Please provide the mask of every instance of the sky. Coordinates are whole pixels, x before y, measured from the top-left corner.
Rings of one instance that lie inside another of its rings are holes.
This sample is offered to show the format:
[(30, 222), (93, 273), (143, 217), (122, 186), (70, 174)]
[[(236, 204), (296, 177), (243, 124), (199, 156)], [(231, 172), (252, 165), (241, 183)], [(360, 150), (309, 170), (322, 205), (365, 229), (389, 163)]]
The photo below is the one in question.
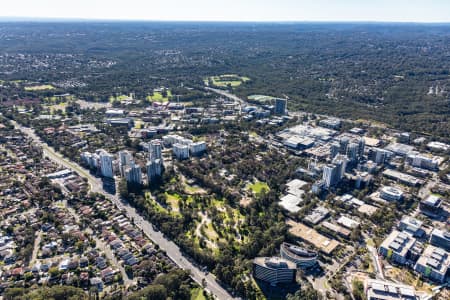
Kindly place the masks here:
[(157, 20), (168, 21), (172, 20), (195, 21), (366, 21), (409, 22), (450, 22), (450, 0), (0, 0), (0, 17), (62, 18), (91, 19), (136, 20)]

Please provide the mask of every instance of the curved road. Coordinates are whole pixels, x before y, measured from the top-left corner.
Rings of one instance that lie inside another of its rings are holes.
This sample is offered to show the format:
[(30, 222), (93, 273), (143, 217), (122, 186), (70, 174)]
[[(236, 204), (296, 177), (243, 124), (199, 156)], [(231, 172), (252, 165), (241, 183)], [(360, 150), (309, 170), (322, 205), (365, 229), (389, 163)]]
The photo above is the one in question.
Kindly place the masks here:
[(173, 242), (164, 237), (161, 232), (155, 231), (152, 225), (138, 214), (135, 208), (126, 203), (121, 201), (118, 196), (106, 193), (102, 188), (102, 183), (100, 179), (93, 176), (85, 169), (79, 165), (65, 158), (47, 145), (37, 136), (31, 128), (24, 127), (12, 120), (11, 121), (15, 127), (23, 132), (43, 148), (44, 155), (61, 165), (76, 172), (87, 179), (92, 191), (98, 193), (102, 194), (116, 205), (118, 209), (122, 209), (129, 219), (134, 221), (137, 226), (156, 244), (181, 268), (186, 270), (190, 270), (191, 276), (197, 283), (202, 284), (203, 278), (206, 282), (206, 290), (213, 294), (216, 298), (221, 300), (232, 299), (238, 299), (233, 297), (217, 282), (212, 274), (206, 274), (184, 257), (178, 246)]

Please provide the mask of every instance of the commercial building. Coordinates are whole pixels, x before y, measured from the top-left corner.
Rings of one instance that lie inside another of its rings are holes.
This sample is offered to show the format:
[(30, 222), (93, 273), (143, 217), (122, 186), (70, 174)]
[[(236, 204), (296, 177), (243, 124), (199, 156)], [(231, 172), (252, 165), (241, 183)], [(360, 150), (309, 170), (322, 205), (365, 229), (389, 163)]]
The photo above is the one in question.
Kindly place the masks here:
[(280, 253), (281, 257), (292, 262), (296, 264), (297, 268), (305, 269), (309, 268), (313, 266), (317, 263), (317, 259), (318, 255), (317, 252), (312, 251), (287, 243), (283, 243), (280, 247)]
[(275, 101), (275, 109), (274, 107), (275, 114), (280, 115), (285, 115), (287, 110), (287, 99), (276, 98)]
[(369, 159), (379, 165), (382, 165), (388, 162), (393, 155), (394, 154), (390, 151), (384, 149), (378, 148), (374, 148), (369, 151)]
[(423, 222), (417, 219), (410, 216), (403, 216), (398, 226), (400, 230), (408, 233), (415, 237), (422, 237), (425, 233), (425, 232), (422, 228)]
[(345, 238), (349, 238), (351, 233), (351, 231), (345, 228), (327, 221), (325, 221), (320, 224), (323, 228), (324, 228), (333, 232)]
[(429, 195), (426, 199), (422, 200), (419, 204), (419, 208), (422, 213), (428, 216), (433, 218), (437, 218), (443, 215), (444, 210), (442, 206), (442, 198), (436, 195)]
[(330, 255), (340, 244), (338, 241), (329, 238), (319, 233), (314, 229), (301, 223), (296, 222), (292, 220), (289, 220), (286, 222), (289, 227), (289, 233), (296, 237), (297, 237), (306, 242), (310, 243), (326, 255)]
[(415, 186), (422, 185), (423, 181), (413, 176), (389, 169), (387, 169), (383, 171), (383, 175), (387, 178), (392, 179), (404, 184), (411, 186)]
[(365, 289), (367, 300), (418, 300), (420, 299), (415, 290), (412, 286), (405, 285), (376, 279), (372, 279), (368, 278), (365, 283)]
[(385, 186), (380, 189), (380, 197), (385, 200), (390, 201), (399, 201), (403, 199), (403, 191), (397, 188), (396, 188), (389, 186)]
[(187, 159), (189, 158), (189, 146), (187, 145), (177, 143), (173, 145), (173, 152), (176, 157), (180, 160)]
[(414, 150), (414, 147), (409, 145), (398, 143), (390, 143), (385, 149), (390, 151), (399, 156), (405, 156)]
[(318, 206), (308, 215), (304, 218), (304, 220), (314, 225), (318, 224), (319, 223), (326, 218), (327, 218), (330, 212), (328, 209), (322, 206)]
[(415, 271), (432, 280), (442, 283), (445, 281), (446, 275), (450, 265), (450, 258), (448, 252), (440, 248), (433, 246), (429, 245), (424, 251), (416, 263), (414, 269)]
[(339, 171), (338, 169), (335, 165), (331, 164), (330, 164), (323, 167), (323, 174), (322, 179), (324, 182), (326, 187), (329, 188), (332, 186), (335, 186), (339, 181)]
[(103, 150), (103, 151), (100, 152), (100, 165), (101, 175), (105, 177), (112, 178), (114, 178), (113, 162), (114, 156), (111, 154)]
[(330, 146), (330, 158), (333, 159), (339, 154), (340, 150), (340, 144), (337, 142), (333, 142)]
[(427, 145), (428, 148), (435, 151), (446, 151), (450, 150), (450, 145), (444, 143), (432, 141), (433, 142), (429, 142)]
[(134, 120), (131, 118), (112, 118), (106, 120), (109, 125), (114, 126), (125, 126), (129, 128), (135, 127), (134, 126)]
[(334, 118), (329, 118), (322, 120), (319, 122), (319, 126), (321, 126), (327, 128), (334, 129), (338, 129), (340, 128), (342, 123), (341, 120)]
[(339, 182), (342, 178), (343, 178), (346, 170), (348, 160), (346, 156), (344, 155), (338, 155), (333, 159), (333, 163), (338, 169)]
[(291, 283), (295, 282), (296, 274), (296, 264), (288, 260), (282, 258), (274, 257), (256, 257), (253, 262), (253, 277), (260, 280), (267, 282), (274, 286), (281, 283)]
[(350, 163), (355, 163), (358, 161), (360, 153), (359, 150), (359, 144), (354, 143), (350, 143), (348, 146), (347, 151), (347, 156), (349, 160)]
[(434, 171), (439, 169), (439, 160), (436, 159), (432, 157), (428, 157), (415, 152), (408, 154), (406, 161), (412, 166), (414, 167), (421, 168)]
[(401, 132), (397, 139), (398, 142), (400, 143), (404, 143), (408, 144), (410, 141), (410, 134), (407, 132), (403, 132), (402, 134)]
[(113, 117), (117, 118), (118, 117), (123, 117), (124, 115), (124, 110), (118, 109), (107, 109), (105, 113), (106, 117), (110, 118)]
[(379, 253), (385, 257), (396, 263), (404, 265), (408, 260), (418, 256), (421, 252), (420, 248), (422, 245), (414, 238), (408, 234), (404, 232), (400, 232), (394, 229), (389, 236), (382, 243), (379, 248)]
[(450, 251), (450, 232), (435, 228), (432, 232), (430, 236), (430, 243), (435, 246), (442, 248), (448, 251)]
[(359, 222), (345, 216), (341, 216), (336, 222), (341, 225), (349, 229), (353, 229), (359, 226), (360, 224)]

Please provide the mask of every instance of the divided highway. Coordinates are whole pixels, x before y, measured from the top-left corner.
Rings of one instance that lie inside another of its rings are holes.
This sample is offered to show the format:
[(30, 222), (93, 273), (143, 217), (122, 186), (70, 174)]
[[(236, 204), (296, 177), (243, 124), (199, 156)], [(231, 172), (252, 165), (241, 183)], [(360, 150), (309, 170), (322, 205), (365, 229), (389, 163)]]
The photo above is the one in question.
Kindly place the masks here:
[(197, 283), (202, 284), (203, 279), (206, 283), (206, 289), (214, 295), (218, 299), (222, 300), (233, 299), (238, 299), (233, 297), (216, 281), (214, 276), (210, 273), (206, 274), (202, 271), (185, 257), (178, 246), (173, 242), (164, 237), (162, 233), (154, 230), (152, 225), (138, 214), (134, 207), (120, 200), (118, 196), (109, 194), (104, 191), (102, 187), (102, 183), (100, 179), (93, 176), (85, 169), (79, 165), (65, 158), (47, 145), (36, 135), (32, 129), (22, 126), (15, 121), (11, 121), (16, 129), (20, 130), (42, 147), (45, 156), (59, 164), (78, 173), (81, 176), (87, 179), (92, 192), (100, 193), (110, 200), (127, 215), (129, 219), (134, 220), (135, 224), (156, 244), (181, 268), (186, 270), (190, 270), (191, 276)]

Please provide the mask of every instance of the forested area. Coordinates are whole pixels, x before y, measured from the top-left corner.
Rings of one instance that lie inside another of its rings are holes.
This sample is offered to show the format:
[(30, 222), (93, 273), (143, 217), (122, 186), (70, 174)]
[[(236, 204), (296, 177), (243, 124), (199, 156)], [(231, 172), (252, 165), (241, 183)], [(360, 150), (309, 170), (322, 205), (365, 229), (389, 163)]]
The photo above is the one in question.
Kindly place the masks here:
[[(388, 24), (306, 24), (174, 23), (79, 23), (54, 24), (38, 23), (0, 23), (0, 98), (5, 101), (17, 98), (50, 96), (60, 93), (70, 93), (91, 101), (107, 101), (111, 95), (135, 93), (136, 98), (145, 98), (153, 88), (163, 85), (174, 88), (180, 86), (202, 87), (204, 77), (222, 74), (238, 74), (252, 79), (235, 88), (238, 95), (263, 94), (290, 98), (289, 108), (336, 115), (343, 117), (372, 119), (402, 129), (434, 135), (446, 139), (450, 134), (447, 118), (449, 114), (450, 32), (448, 25)], [(54, 84), (55, 90), (31, 91), (22, 89), (27, 82)]]

